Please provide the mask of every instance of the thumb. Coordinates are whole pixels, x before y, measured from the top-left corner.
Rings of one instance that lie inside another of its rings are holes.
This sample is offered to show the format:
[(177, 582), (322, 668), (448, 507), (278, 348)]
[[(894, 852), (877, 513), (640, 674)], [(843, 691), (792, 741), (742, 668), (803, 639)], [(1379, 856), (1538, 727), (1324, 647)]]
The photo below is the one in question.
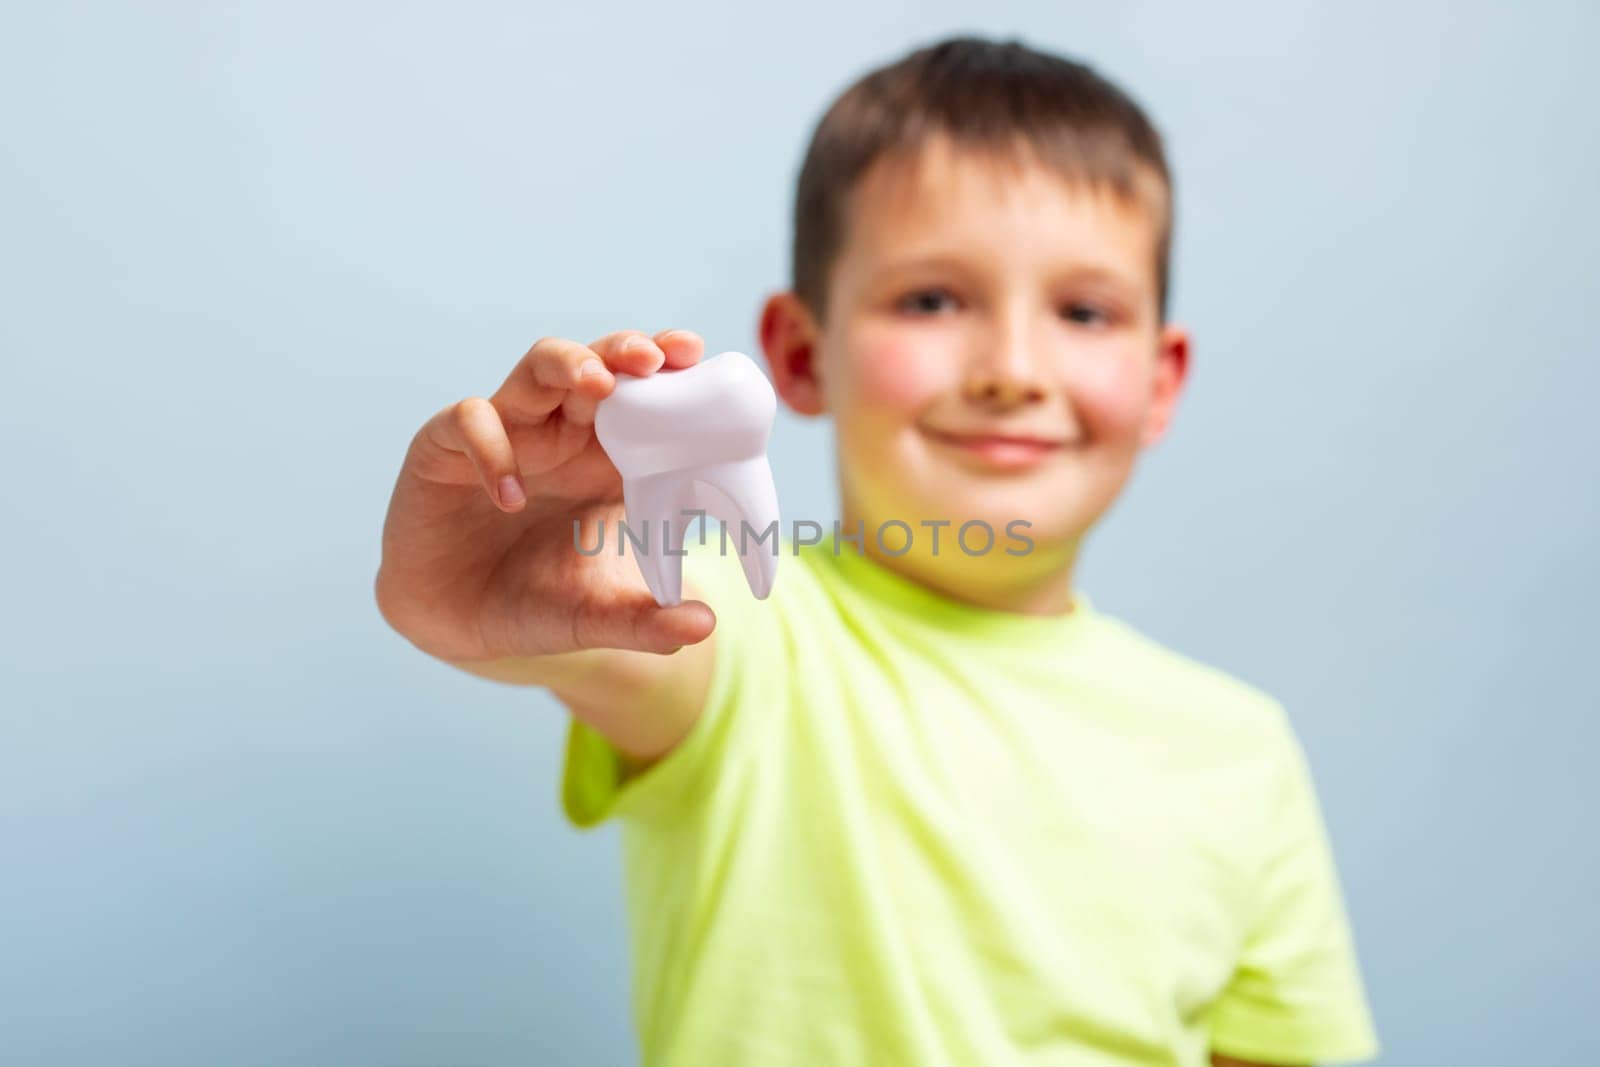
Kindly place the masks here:
[(699, 600), (686, 600), (676, 605), (663, 607), (645, 590), (620, 593), (612, 603), (582, 612), (575, 621), (575, 629), (579, 642), (586, 647), (613, 647), (668, 654), (685, 645), (696, 644), (710, 636), (716, 625), (716, 615), (709, 605)]

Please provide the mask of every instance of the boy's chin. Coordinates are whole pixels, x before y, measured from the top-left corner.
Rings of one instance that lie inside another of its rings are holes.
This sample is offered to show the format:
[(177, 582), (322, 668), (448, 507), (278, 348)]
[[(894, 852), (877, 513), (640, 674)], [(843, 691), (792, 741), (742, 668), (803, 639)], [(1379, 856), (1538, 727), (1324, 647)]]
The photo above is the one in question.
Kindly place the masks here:
[(929, 513), (950, 516), (952, 529), (968, 522), (979, 521), (994, 529), (998, 537), (1006, 537), (1008, 530), (1040, 542), (1064, 543), (1076, 540), (1086, 533), (1099, 517), (1099, 512), (1091, 503), (1059, 499), (1040, 500), (1037, 494), (1013, 495), (1002, 493), (972, 495), (942, 494), (929, 502)]
[[(967, 545), (980, 549), (991, 530), (994, 552), (1032, 542), (1031, 552), (1071, 547), (1100, 519), (1104, 506), (1098, 486), (1073, 478), (1056, 478), (1046, 484), (988, 478), (969, 483), (957, 478), (931, 478), (925, 470), (902, 471), (897, 478), (880, 469), (857, 486), (855, 513), (867, 515), (867, 536), (872, 537), (874, 525), (894, 524), (883, 531), (884, 540), (898, 547), (907, 537), (900, 524), (910, 528), (918, 551), (932, 546), (936, 534), (941, 555), (946, 545), (955, 546), (959, 535)], [(975, 524), (964, 534), (959, 534), (964, 525)]]
[[(992, 502), (963, 501), (949, 497), (929, 502), (926, 508), (911, 508), (905, 520), (914, 530), (917, 544), (925, 549), (933, 545), (933, 523), (937, 523), (938, 553), (994, 553), (1016, 555), (1067, 549), (1075, 545), (1088, 531), (1097, 516), (1069, 509), (1030, 507), (995, 507)], [(904, 537), (904, 532), (883, 535), (898, 545)]]

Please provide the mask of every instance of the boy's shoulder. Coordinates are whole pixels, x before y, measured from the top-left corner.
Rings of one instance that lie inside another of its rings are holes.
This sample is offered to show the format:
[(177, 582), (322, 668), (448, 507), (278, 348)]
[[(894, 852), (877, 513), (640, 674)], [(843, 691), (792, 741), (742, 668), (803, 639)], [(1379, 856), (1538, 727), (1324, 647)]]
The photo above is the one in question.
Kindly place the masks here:
[(1278, 707), (1276, 699), (1262, 688), (1210, 662), (1200, 659), (1161, 640), (1122, 616), (1097, 608), (1095, 612), (1098, 625), (1126, 663), (1139, 666), (1150, 673), (1152, 681), (1164, 685), (1174, 685), (1221, 702), (1250, 705), (1261, 711)]
[(1094, 608), (1095, 624), (1101, 640), (1094, 667), (1108, 683), (1139, 703), (1204, 728), (1208, 735), (1234, 744), (1247, 737), (1274, 746), (1292, 741), (1292, 727), (1284, 704), (1265, 689), (1229, 671), (1173, 647), (1117, 615)]
[[(1176, 724), (1187, 722), (1215, 737), (1237, 744), (1250, 735), (1262, 742), (1281, 742), (1291, 731), (1283, 703), (1262, 688), (1226, 670), (1167, 644), (1115, 613), (1102, 609), (1084, 593), (1079, 600), (1086, 613), (1075, 653), (1060, 649), (1063, 668), (1092, 683), (1095, 689), (1117, 701), (1146, 710)], [(687, 556), (685, 570), (708, 596), (720, 618), (753, 639), (755, 632), (782, 626), (781, 616), (798, 625), (817, 626), (839, 602), (827, 591), (867, 572), (862, 568), (831, 564), (827, 550), (809, 545), (796, 552), (786, 544), (770, 603), (763, 605), (750, 596), (737, 554), (719, 552), (714, 544)], [(855, 603), (872, 601), (870, 582)]]

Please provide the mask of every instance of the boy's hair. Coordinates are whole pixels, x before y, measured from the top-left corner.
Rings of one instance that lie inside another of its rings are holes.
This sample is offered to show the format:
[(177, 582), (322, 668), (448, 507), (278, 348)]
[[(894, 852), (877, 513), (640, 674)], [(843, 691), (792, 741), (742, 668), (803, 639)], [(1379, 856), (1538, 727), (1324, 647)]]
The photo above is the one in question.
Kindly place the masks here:
[(1035, 157), (1070, 180), (1110, 188), (1125, 201), (1147, 200), (1158, 221), (1156, 267), (1160, 315), (1166, 318), (1173, 211), (1172, 184), (1161, 137), (1140, 107), (1126, 94), (1086, 65), (1030, 48), (1017, 41), (998, 42), (961, 35), (924, 47), (861, 77), (835, 101), (816, 126), (800, 172), (796, 196), (792, 255), (793, 289), (820, 323), (826, 317), (830, 271), (845, 242), (850, 193), (872, 164), (884, 157), (911, 159), (930, 136), (943, 133), (959, 147), (979, 149), (1002, 159), (1021, 160), (1021, 148), (1032, 148)]

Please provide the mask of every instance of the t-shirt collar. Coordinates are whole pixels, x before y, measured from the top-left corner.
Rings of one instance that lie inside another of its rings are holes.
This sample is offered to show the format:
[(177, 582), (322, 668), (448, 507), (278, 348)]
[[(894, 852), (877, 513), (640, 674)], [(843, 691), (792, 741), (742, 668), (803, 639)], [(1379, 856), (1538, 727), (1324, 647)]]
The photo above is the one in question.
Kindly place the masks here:
[(1070, 611), (1051, 615), (1028, 614), (984, 607), (959, 600), (894, 571), (858, 550), (852, 542), (839, 542), (830, 534), (817, 544), (804, 546), (803, 550), (820, 556), (852, 585), (895, 611), (935, 628), (985, 638), (1001, 638), (1010, 641), (1053, 643), (1080, 631), (1089, 624), (1096, 612), (1087, 593), (1074, 587)]

